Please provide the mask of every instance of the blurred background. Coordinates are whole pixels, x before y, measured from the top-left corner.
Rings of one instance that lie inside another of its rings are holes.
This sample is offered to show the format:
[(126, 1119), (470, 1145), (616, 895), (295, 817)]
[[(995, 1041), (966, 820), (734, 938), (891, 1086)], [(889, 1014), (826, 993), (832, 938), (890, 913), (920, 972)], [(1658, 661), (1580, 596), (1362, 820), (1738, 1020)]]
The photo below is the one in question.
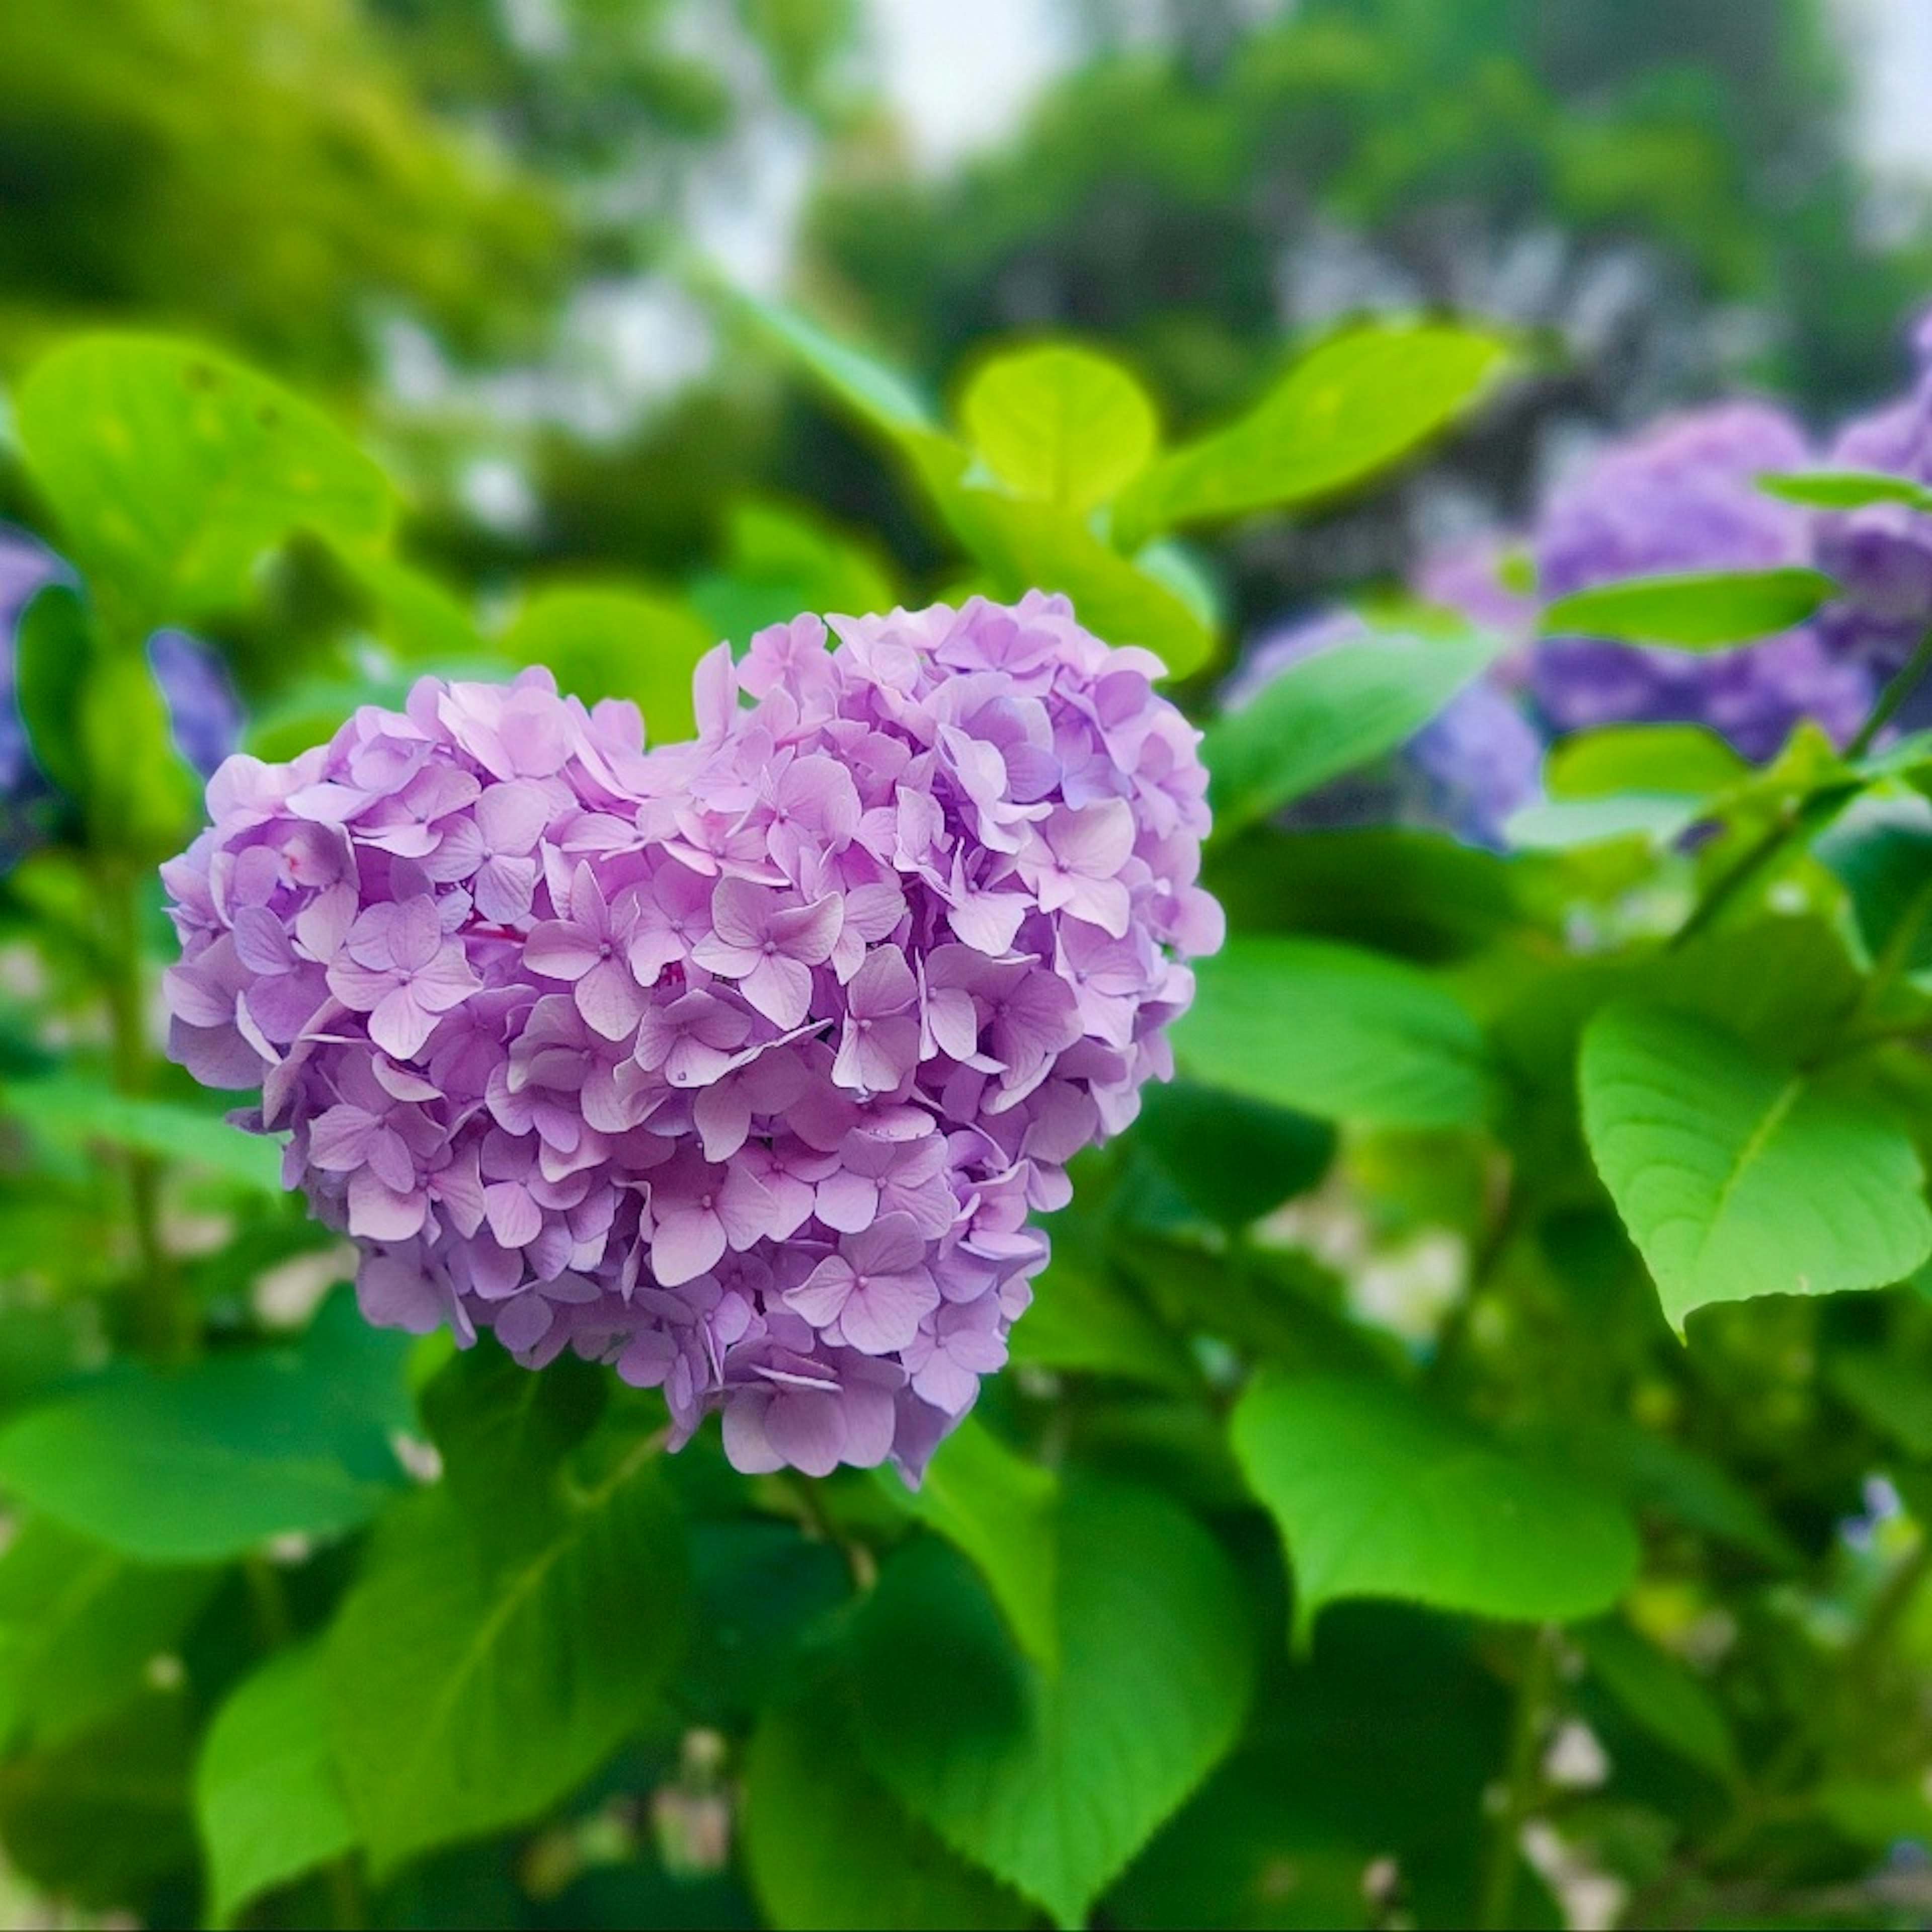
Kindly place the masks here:
[(1594, 440), (1673, 404), (1762, 383), (1834, 417), (1898, 386), (1902, 324), (1932, 283), (1932, 16), (1914, 0), (987, 0), (968, 10), (898, 0), (12, 0), (0, 14), (0, 373), (78, 326), (122, 322), (200, 334), (345, 411), (408, 482), (420, 559), (482, 588), (550, 560), (686, 580), (727, 551), (747, 488), (882, 533), (916, 582), (939, 554), (867, 448), (705, 297), (718, 284), (789, 294), (938, 388), (952, 387), (983, 338), (1031, 328), (1088, 332), (1134, 361), (1184, 432), (1256, 394), (1292, 339), (1351, 311), (1445, 303), (1550, 332), (1561, 352), (1441, 458), (1362, 512), (1236, 531), (1220, 561), (1238, 628), (1400, 566), (1413, 548), (1517, 512)]

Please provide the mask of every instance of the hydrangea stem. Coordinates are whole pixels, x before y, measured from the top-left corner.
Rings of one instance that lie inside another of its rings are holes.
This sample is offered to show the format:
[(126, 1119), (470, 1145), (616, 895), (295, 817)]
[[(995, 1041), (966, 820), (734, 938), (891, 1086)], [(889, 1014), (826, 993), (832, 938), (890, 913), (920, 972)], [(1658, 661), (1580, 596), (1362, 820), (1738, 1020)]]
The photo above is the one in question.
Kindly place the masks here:
[(1485, 1929), (1505, 1928), (1512, 1923), (1522, 1828), (1534, 1807), (1538, 1774), (1538, 1757), (1556, 1664), (1555, 1633), (1540, 1624), (1531, 1631), (1520, 1664), (1511, 1723), (1506, 1780), (1486, 1846), (1477, 1924)]
[[(161, 1222), (162, 1162), (152, 1154), (130, 1149), (124, 1161), (140, 1276), (133, 1296), (131, 1328), (142, 1352), (162, 1360), (178, 1360), (194, 1352), (196, 1340), (191, 1311), (184, 1300), (179, 1274), (167, 1249)], [(131, 869), (110, 862), (99, 874), (104, 920), (104, 970), (112, 1030), (114, 1081), (118, 1091), (132, 1098), (142, 1096), (148, 1088), (151, 1055), (146, 1029), (140, 932), (138, 884)]]

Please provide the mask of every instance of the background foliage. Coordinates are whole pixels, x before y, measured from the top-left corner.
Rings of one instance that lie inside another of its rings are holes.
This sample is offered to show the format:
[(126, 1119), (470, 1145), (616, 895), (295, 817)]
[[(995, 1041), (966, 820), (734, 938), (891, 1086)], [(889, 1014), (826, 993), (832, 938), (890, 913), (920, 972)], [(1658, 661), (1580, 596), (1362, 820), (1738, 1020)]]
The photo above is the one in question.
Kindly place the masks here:
[[(0, 13), (0, 347), (10, 392), (0, 506), (71, 565), (17, 622), (13, 692), (40, 776), (8, 819), (0, 999), (0, 1833), (21, 1898), (166, 1924), (1900, 1924), (1923, 1922), (1932, 1849), (1932, 1306), (1928, 1306), (1932, 739), (1833, 747), (1804, 728), (1762, 769), (1638, 724), (1570, 740), (1549, 763), (1542, 836), (1497, 854), (1425, 828), (1292, 829), (1283, 812), (1388, 756), (1498, 655), (1501, 640), (1431, 620), (1324, 652), (1225, 714), (1214, 691), (1248, 629), (1288, 605), (1396, 574), (1420, 542), (1531, 500), (1565, 441), (1748, 379), (1836, 412), (1888, 388), (1905, 310), (1931, 286), (1922, 225), (1872, 240), (1833, 40), (1810, 5), (1328, 5), (1082, 9), (1089, 51), (1003, 151), (923, 177), (858, 76), (859, 18), (832, 0), (749, 0), (703, 16), (642, 0), (501, 10), (459, 0), (113, 0), (87, 11), (20, 0)], [(286, 757), (418, 673), (553, 664), (568, 689), (636, 696), (660, 739), (686, 732), (695, 656), (782, 616), (1039, 584), (1067, 590), (1095, 630), (1159, 649), (1207, 733), (1218, 823), (1208, 868), (1233, 929), (1175, 1040), (1182, 1071), (1120, 1142), (1084, 1156), (1014, 1357), (916, 1495), (878, 1475), (740, 1478), (710, 1432), (665, 1459), (661, 1403), (568, 1358), (542, 1373), (362, 1325), (336, 1246), (281, 1192), (278, 1162), (154, 1052), (155, 976), (170, 953), (154, 873), (200, 812), (144, 646), (173, 626), (212, 640), (247, 704), (249, 748)], [(812, 172), (791, 304), (745, 292), (704, 254), (706, 214), (775, 128)], [(1786, 578), (1598, 596), (1590, 625), (1692, 647), (1774, 629), (1820, 590)]]

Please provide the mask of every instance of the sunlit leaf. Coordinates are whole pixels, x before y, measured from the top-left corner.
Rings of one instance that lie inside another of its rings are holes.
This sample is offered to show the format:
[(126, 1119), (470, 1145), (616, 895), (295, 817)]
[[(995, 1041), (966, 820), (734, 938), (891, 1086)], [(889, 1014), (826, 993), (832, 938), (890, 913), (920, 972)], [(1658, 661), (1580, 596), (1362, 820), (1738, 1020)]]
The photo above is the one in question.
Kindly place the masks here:
[(1583, 1120), (1592, 1154), (1620, 1215), (1655, 1280), (1666, 1316), (1681, 1333), (1688, 1314), (1705, 1304), (1774, 1293), (1818, 1294), (1884, 1286), (1909, 1274), (1932, 1254), (1932, 1220), (1923, 1197), (1924, 1174), (1910, 1135), (1880, 1106), (1821, 1075), (1772, 1060), (1712, 1022), (1657, 1006), (1625, 1002), (1605, 1009), (1585, 1031), (1581, 1063)]
[(1804, 621), (1836, 592), (1834, 580), (1814, 569), (1791, 568), (1640, 578), (1581, 591), (1552, 601), (1542, 614), (1541, 631), (1548, 637), (1586, 637), (1696, 650), (1730, 647), (1774, 636)]
[(1838, 471), (1766, 475), (1756, 479), (1759, 488), (1773, 496), (1814, 508), (1850, 511), (1876, 504), (1898, 503), (1921, 511), (1932, 512), (1932, 490), (1909, 478), (1872, 472)]
[(982, 365), (962, 398), (961, 418), (974, 447), (1003, 480), (1022, 494), (1084, 512), (1109, 500), (1145, 467), (1157, 446), (1158, 424), (1152, 402), (1130, 374), (1109, 357), (1069, 344), (1046, 344), (1002, 353)]
[(1295, 1624), (1305, 1634), (1322, 1606), (1349, 1597), (1393, 1597), (1447, 1610), (1509, 1620), (1563, 1621), (1600, 1612), (1616, 1601), (1634, 1576), (1640, 1552), (1634, 1532), (1614, 1501), (1569, 1474), (1518, 1457), (1397, 1387), (1361, 1377), (1266, 1373), (1243, 1395), (1231, 1424), (1233, 1446), (1251, 1484), (1280, 1528), (1294, 1574)]

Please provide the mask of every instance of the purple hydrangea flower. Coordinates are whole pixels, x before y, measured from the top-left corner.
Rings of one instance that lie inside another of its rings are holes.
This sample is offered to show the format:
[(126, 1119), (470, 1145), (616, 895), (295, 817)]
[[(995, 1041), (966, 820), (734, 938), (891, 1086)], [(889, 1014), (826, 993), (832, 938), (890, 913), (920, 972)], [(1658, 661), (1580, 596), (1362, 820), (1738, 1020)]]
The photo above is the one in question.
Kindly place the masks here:
[[(1398, 824), (1440, 827), (1469, 843), (1501, 850), (1508, 819), (1540, 796), (1542, 740), (1501, 676), (1491, 675), (1466, 686), (1392, 758), (1367, 771), (1336, 780), (1290, 809), (1286, 823), (1310, 830)], [(1288, 666), (1327, 648), (1381, 635), (1350, 611), (1332, 611), (1286, 626), (1262, 637), (1223, 693), (1231, 708), (1245, 704)]]
[(741, 1469), (895, 1462), (913, 1476), (997, 1366), (1047, 1250), (1028, 1213), (1064, 1204), (1072, 1154), (1132, 1120), (1142, 1082), (1171, 1070), (1162, 1029), (1192, 998), (1187, 959), (1220, 944), (1219, 909), (1196, 883), (1208, 818), (1196, 734), (1153, 687), (1159, 661), (1092, 638), (1061, 599), (1033, 593), (1010, 609), (982, 602), (832, 622), (805, 617), (761, 633), (740, 666), (721, 646), (697, 674), (698, 739), (647, 751), (634, 707), (563, 699), (542, 670), (505, 686), (419, 682), (401, 712), (364, 708), (328, 744), (283, 766), (231, 758), (209, 784), (210, 828), (164, 871), (184, 956), (166, 976), (173, 1054), (209, 1084), (262, 1088), (248, 1125), (290, 1135), (286, 1170), (320, 1216), (359, 1244), (358, 1294), (370, 1320), (471, 1340), (485, 1327), (533, 1369), (568, 1348), (664, 1393), (680, 1442), (713, 1409)]
[[(1822, 632), (1836, 651), (1866, 666), (1880, 682), (1899, 670), (1932, 624), (1932, 516), (1901, 504), (1878, 504), (1853, 512), (1820, 514), (1816, 520), (1818, 563), (1842, 588), (1817, 620)], [(1913, 386), (1905, 398), (1845, 424), (1829, 447), (1828, 469), (1881, 472), (1923, 484), (1932, 483), (1932, 311), (1916, 326), (1912, 341), (1919, 368)]]
[[(1802, 508), (1767, 495), (1755, 484), (1760, 475), (1805, 468), (1810, 457), (1804, 434), (1787, 415), (1765, 404), (1732, 401), (1671, 416), (1600, 454), (1551, 498), (1538, 521), (1534, 538), (1540, 591), (1548, 599), (1631, 577), (1779, 567), (1812, 560), (1812, 520)], [(1801, 718), (1813, 718), (1840, 743), (1852, 736), (1870, 706), (1871, 679), (1811, 623), (1741, 650), (1708, 653), (1640, 649), (1588, 638), (1551, 640), (1535, 651), (1531, 682), (1539, 709), (1558, 733), (1634, 722), (1688, 722), (1709, 728), (1753, 760), (1772, 756)]]

